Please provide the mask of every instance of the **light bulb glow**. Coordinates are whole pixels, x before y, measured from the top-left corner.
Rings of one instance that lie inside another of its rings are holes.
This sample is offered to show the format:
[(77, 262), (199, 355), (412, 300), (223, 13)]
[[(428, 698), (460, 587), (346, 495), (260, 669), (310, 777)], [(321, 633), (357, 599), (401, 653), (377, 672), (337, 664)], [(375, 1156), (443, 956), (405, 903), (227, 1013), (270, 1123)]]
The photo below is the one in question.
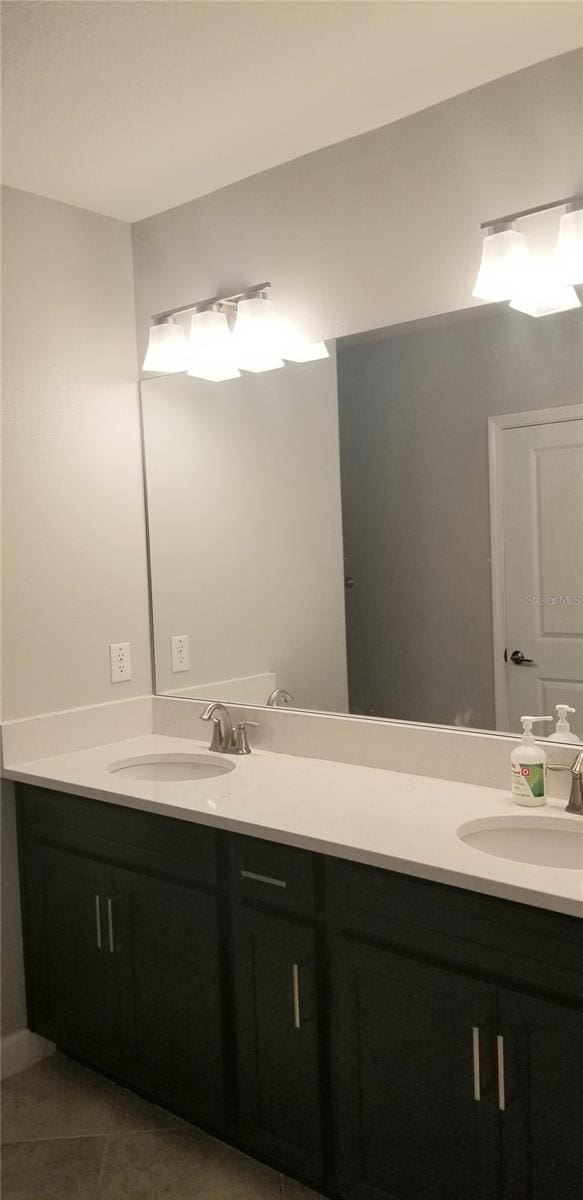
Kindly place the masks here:
[(329, 357), (329, 352), (324, 341), (309, 342), (298, 327), (290, 320), (280, 318), (279, 325), (280, 350), (282, 358), (289, 362), (302, 363), (321, 360)]
[(189, 375), (214, 382), (219, 382), (236, 378), (241, 376), (236, 364), (233, 339), (224, 312), (219, 310), (207, 310), (194, 313), (191, 322), (189, 345)]
[(188, 347), (184, 331), (181, 326), (175, 324), (170, 320), (160, 324), (155, 324), (150, 327), (148, 347), (143, 364), (143, 370), (165, 373), (174, 373), (186, 371), (188, 364)]
[(520, 286), (510, 302), (510, 308), (534, 317), (546, 316), (580, 307), (580, 301), (573, 287), (561, 283), (557, 276), (555, 261), (547, 256), (540, 256), (531, 259)]
[(243, 370), (258, 373), (283, 367), (283, 361), (281, 357), (278, 324), (274, 308), (271, 302), (262, 296), (255, 296), (241, 300), (238, 305), (236, 320), (233, 335), (237, 365)]
[(484, 236), (481, 263), (472, 294), (476, 298), (492, 302), (497, 302), (511, 299), (517, 292), (520, 287), (522, 276), (528, 261), (528, 248), (524, 235), (515, 229), (504, 229)]
[(569, 285), (583, 284), (583, 209), (576, 209), (562, 214), (560, 221), (558, 238), (555, 253), (555, 260), (558, 279), (562, 284)]

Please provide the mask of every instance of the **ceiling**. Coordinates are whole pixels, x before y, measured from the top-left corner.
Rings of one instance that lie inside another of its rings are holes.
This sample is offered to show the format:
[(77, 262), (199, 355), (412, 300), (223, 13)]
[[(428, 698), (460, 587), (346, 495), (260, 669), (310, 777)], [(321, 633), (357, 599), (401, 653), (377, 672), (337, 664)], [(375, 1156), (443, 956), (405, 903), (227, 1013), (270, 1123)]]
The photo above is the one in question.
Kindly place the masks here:
[(486, 82), (583, 44), (583, 4), (559, 0), (388, 2), (319, 0), (315, 2), (158, 0), (6, 0), (2, 5), (3, 43), (3, 178), (9, 185), (129, 221), (141, 219), (311, 151), (380, 126)]

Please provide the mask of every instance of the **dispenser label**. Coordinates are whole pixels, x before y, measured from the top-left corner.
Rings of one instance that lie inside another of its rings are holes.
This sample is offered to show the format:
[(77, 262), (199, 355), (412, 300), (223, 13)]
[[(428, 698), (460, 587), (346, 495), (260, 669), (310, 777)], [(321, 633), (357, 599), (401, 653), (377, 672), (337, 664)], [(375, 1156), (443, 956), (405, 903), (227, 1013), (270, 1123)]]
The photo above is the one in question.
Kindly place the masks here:
[(514, 795), (529, 798), (544, 798), (545, 792), (545, 767), (543, 762), (534, 764), (515, 764), (512, 768), (512, 790)]

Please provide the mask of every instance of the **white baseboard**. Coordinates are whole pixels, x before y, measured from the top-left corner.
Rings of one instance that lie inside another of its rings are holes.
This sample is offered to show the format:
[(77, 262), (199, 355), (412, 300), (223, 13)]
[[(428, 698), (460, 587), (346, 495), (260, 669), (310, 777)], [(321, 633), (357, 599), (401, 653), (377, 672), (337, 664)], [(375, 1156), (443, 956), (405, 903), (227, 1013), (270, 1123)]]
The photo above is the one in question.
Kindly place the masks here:
[(2, 1080), (23, 1070), (55, 1052), (55, 1045), (51, 1042), (25, 1028), (2, 1038), (0, 1043), (1, 1053), (0, 1076)]

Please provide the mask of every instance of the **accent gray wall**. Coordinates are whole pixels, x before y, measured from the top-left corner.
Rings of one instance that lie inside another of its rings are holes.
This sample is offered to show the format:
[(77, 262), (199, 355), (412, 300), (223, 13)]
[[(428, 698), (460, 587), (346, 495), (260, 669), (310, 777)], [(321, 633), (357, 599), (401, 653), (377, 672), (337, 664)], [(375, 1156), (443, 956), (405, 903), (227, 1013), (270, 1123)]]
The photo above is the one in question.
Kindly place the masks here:
[(392, 329), (374, 340), (338, 345), (340, 448), (344, 540), (347, 569), (357, 582), (347, 595), (349, 685), (352, 711), (427, 722), (452, 723), (459, 712), (472, 710), (471, 726), (495, 729), (492, 642), (487, 418), (496, 414), (581, 403), (583, 383), (583, 320), (581, 310), (537, 320), (507, 309), (484, 308), (401, 332)]

